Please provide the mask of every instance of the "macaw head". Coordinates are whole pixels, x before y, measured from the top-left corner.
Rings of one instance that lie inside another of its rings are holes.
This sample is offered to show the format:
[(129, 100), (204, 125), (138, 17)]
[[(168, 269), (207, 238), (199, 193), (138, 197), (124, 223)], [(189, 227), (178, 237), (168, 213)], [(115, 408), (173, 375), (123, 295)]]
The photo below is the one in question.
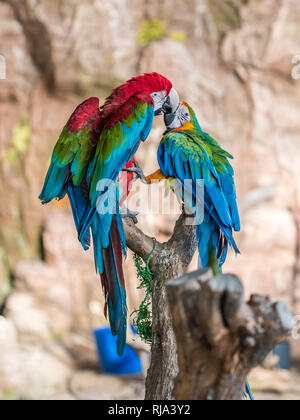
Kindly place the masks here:
[(193, 130), (202, 131), (198, 121), (194, 110), (185, 102), (180, 102), (177, 108), (174, 112), (166, 113), (164, 118), (167, 131), (180, 130)]
[(129, 80), (125, 86), (127, 86), (129, 92), (135, 92), (140, 91), (150, 95), (153, 100), (154, 106), (155, 115), (159, 115), (163, 112), (165, 113), (169, 112), (173, 112), (180, 102), (178, 93), (176, 91), (172, 86), (172, 83), (168, 79), (161, 75), (157, 73), (147, 73)]
[(173, 111), (174, 108), (178, 106), (180, 102), (178, 92), (173, 88), (172, 87), (168, 95), (165, 90), (161, 91), (152, 93), (149, 95), (152, 97), (154, 104), (155, 116), (163, 114), (161, 113), (167, 114)]

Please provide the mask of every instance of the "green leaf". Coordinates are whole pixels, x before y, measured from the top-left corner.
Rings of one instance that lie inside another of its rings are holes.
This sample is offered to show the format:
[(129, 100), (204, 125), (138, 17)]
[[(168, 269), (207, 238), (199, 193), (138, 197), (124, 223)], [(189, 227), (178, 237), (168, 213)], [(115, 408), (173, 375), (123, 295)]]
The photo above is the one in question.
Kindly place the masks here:
[(28, 118), (24, 116), (22, 116), (17, 124), (14, 126), (12, 136), (11, 142), (12, 146), (7, 153), (7, 158), (10, 163), (14, 163), (21, 157), (27, 154), (29, 150), (30, 144), (31, 133), (31, 129)]
[(186, 44), (187, 42), (187, 34), (185, 32), (181, 31), (182, 32), (175, 32), (171, 33), (169, 37), (173, 40), (181, 43)]
[(144, 21), (141, 23), (138, 35), (138, 44), (143, 47), (147, 46), (153, 42), (160, 40), (166, 37), (167, 36), (167, 32), (166, 25), (164, 22), (157, 20), (147, 20), (149, 21)]
[(152, 330), (151, 293), (151, 286), (153, 278), (153, 274), (150, 269), (149, 265), (152, 254), (152, 252), (145, 265), (142, 259), (138, 256), (134, 254), (134, 259), (137, 270), (137, 276), (140, 281), (140, 285), (137, 289), (145, 289), (145, 297), (140, 305), (139, 309), (133, 312), (132, 316), (135, 315), (133, 322), (138, 334), (143, 341), (148, 344), (152, 345)]

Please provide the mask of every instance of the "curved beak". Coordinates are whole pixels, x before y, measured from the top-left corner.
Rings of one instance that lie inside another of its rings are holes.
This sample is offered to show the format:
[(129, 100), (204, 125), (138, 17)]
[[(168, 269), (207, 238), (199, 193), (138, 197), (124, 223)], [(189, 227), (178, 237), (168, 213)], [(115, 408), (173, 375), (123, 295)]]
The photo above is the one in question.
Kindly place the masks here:
[(165, 113), (164, 118), (164, 122), (167, 128), (168, 130), (169, 128), (172, 124), (176, 117), (176, 112), (168, 112), (170, 113)]
[(167, 114), (172, 113), (173, 109), (172, 108), (170, 97), (169, 95), (168, 97), (164, 104), (162, 108), (162, 112), (165, 114)]
[(174, 88), (172, 88), (169, 95), (166, 100), (162, 108), (162, 112), (166, 115), (167, 114), (175, 113), (177, 110), (180, 104), (180, 100), (179, 96), (177, 92)]
[(168, 131), (172, 130), (171, 129), (170, 127), (171, 127), (176, 117), (177, 112), (180, 105), (180, 100), (179, 96), (177, 92), (173, 87), (162, 109), (164, 114), (164, 121)]

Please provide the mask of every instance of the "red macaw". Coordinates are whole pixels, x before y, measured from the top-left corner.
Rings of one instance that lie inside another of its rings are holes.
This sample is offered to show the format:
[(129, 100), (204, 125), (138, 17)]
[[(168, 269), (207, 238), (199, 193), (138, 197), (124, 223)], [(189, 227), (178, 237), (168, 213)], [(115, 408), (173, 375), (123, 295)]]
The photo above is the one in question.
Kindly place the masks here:
[(126, 296), (122, 264), (122, 250), (126, 254), (126, 242), (119, 210), (117, 180), (121, 170), (134, 156), (141, 142), (146, 140), (152, 128), (154, 116), (173, 109), (179, 102), (179, 98), (170, 81), (157, 73), (149, 73), (132, 79), (115, 89), (99, 110), (99, 98), (91, 98), (79, 105), (64, 128), (55, 148), (42, 192), (39, 198), (45, 204), (56, 198), (61, 200), (67, 193), (71, 204), (79, 239), (85, 250), (90, 247), (90, 230), (92, 231), (96, 270), (100, 273), (106, 299), (112, 333), (118, 336), (117, 348), (120, 356), (123, 352), (126, 340), (127, 313)]

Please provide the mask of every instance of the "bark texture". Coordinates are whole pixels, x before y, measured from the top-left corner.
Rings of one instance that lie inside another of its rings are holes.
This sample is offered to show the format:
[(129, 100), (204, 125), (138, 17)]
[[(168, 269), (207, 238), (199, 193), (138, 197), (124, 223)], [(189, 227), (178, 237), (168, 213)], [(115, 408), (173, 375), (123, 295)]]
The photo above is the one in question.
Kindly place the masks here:
[(247, 304), (244, 300), (244, 292), (243, 287), (239, 279), (232, 275), (221, 275), (213, 278), (210, 270), (203, 270), (183, 276), (179, 279), (170, 281), (167, 286), (167, 291), (178, 348), (179, 373), (174, 390), (175, 400), (242, 400), (247, 376), (252, 368), (262, 363), (271, 350), (287, 337), (294, 324), (292, 315), (283, 303), (273, 303), (266, 297), (254, 295)]
[(172, 393), (174, 385), (174, 380), (178, 373), (177, 349), (168, 302), (166, 290), (166, 283), (170, 280), (179, 277), (187, 271), (188, 267), (191, 262), (196, 249), (195, 228), (186, 224), (186, 216), (183, 214), (179, 219), (176, 224), (173, 235), (167, 243), (162, 244), (146, 236), (136, 227), (130, 219), (126, 219), (125, 228), (129, 248), (145, 259), (151, 252), (155, 245), (155, 250), (152, 256), (150, 267), (154, 275), (152, 290), (153, 341), (152, 344), (152, 355), (150, 368), (148, 372), (146, 384), (146, 400), (167, 400), (172, 398)]
[(202, 270), (185, 275), (196, 249), (195, 228), (186, 224), (186, 217), (183, 213), (176, 224), (173, 235), (167, 243), (162, 244), (144, 234), (129, 218), (125, 219), (125, 231), (129, 248), (144, 259), (148, 257), (154, 248), (150, 265), (154, 275), (152, 291), (153, 332), (152, 357), (146, 383), (146, 400), (166, 400), (174, 398), (180, 400), (242, 400), (247, 376), (252, 368), (262, 363), (274, 347), (287, 338), (294, 324), (293, 316), (283, 303), (272, 303), (267, 297), (254, 295), (247, 304), (244, 298), (244, 289), (239, 279), (232, 275), (221, 275), (213, 278), (211, 270)]

